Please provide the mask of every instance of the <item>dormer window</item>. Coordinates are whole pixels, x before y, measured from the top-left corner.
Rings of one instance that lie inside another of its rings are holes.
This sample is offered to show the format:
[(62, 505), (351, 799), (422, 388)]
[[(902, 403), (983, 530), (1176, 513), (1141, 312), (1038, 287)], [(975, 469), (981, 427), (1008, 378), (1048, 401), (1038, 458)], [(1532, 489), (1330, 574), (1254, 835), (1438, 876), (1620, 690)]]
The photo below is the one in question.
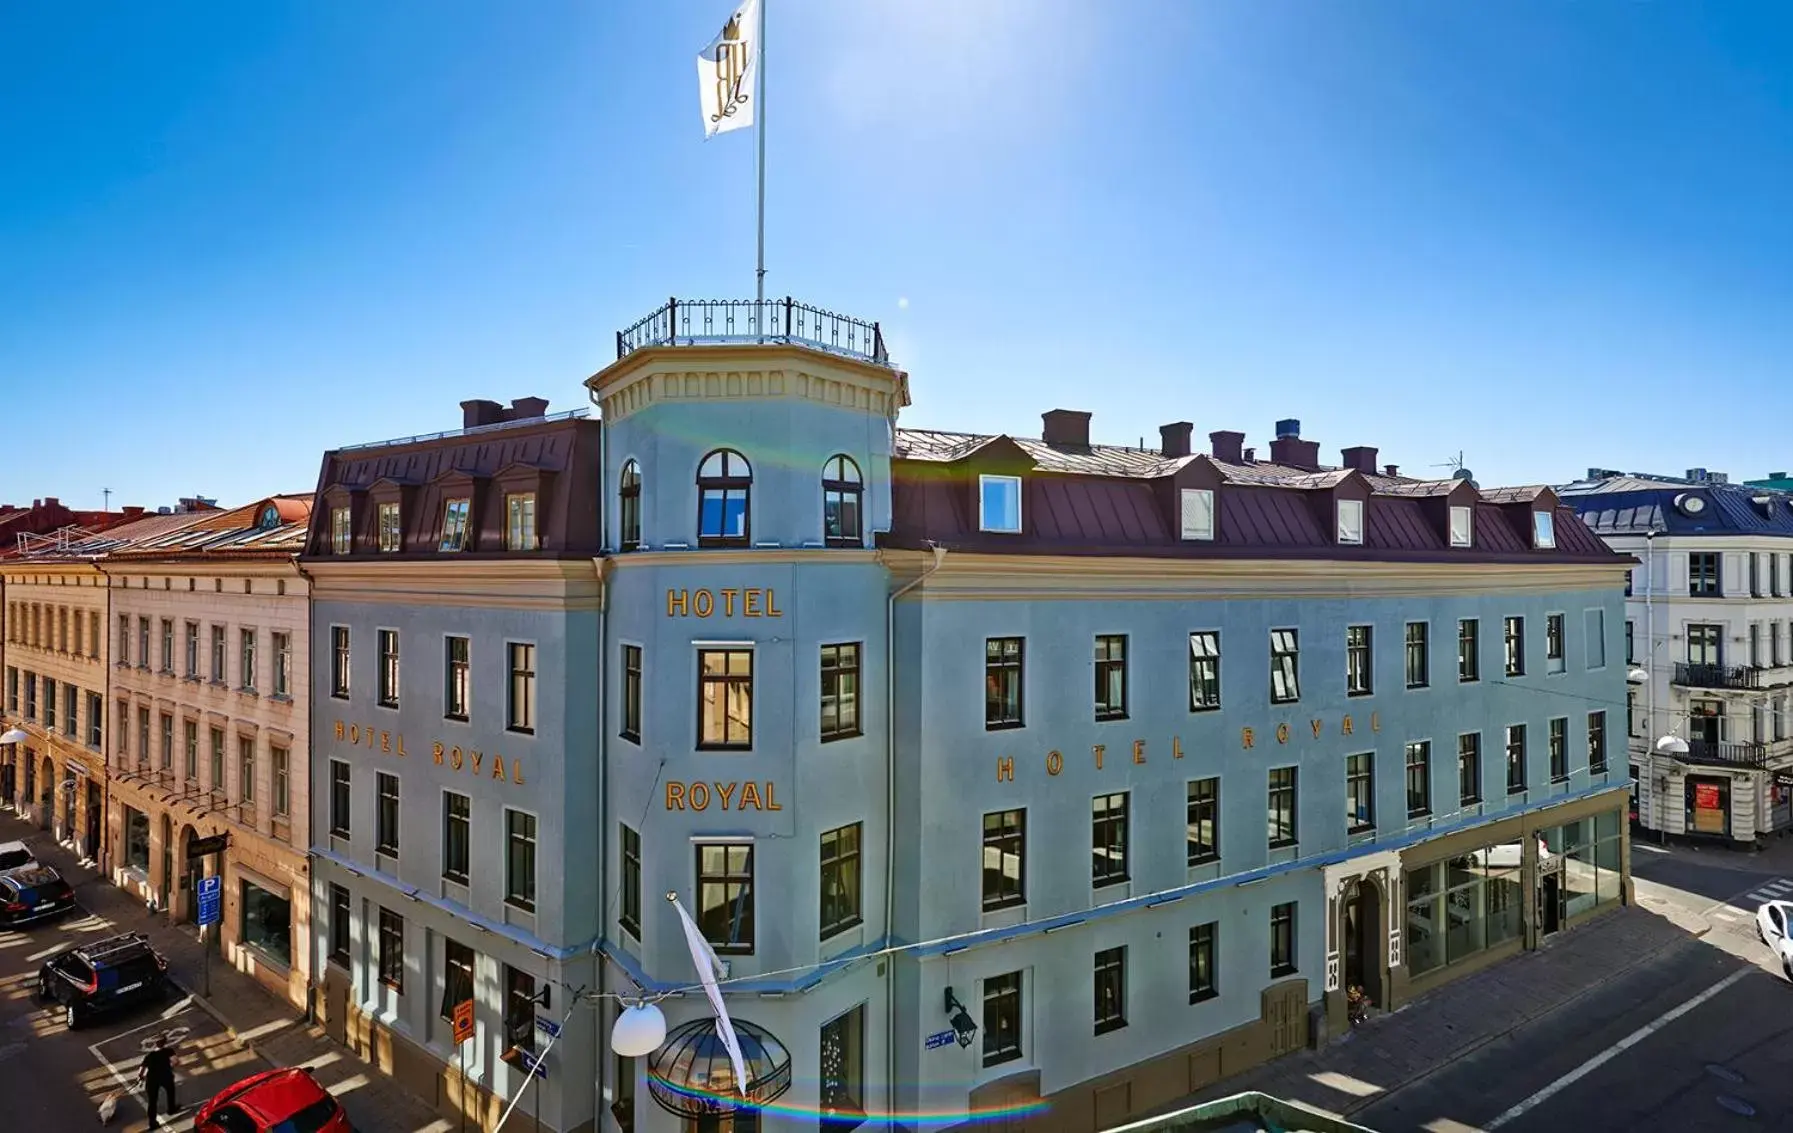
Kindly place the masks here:
[(1454, 548), (1468, 548), (1473, 546), (1473, 513), (1471, 507), (1454, 505), (1449, 508), (1449, 536), (1450, 546)]
[(979, 529), (985, 532), (1019, 534), (1022, 530), (1021, 478), (1016, 476), (986, 474), (979, 477)]
[(1215, 537), (1215, 497), (1213, 489), (1181, 489), (1180, 494), (1180, 535), (1183, 540), (1212, 541)]
[(1554, 513), (1547, 511), (1539, 510), (1533, 512), (1534, 542), (1534, 547), (1538, 549), (1554, 549), (1556, 544), (1554, 532)]
[(824, 495), (824, 537), (827, 545), (858, 546), (863, 542), (862, 527), (862, 478), (857, 464), (844, 454), (829, 459), (824, 468), (822, 487)]
[(385, 554), (400, 551), (402, 544), (402, 538), (400, 505), (395, 502), (381, 502), (377, 509), (378, 531), (378, 549)]
[(1337, 542), (1342, 545), (1354, 545), (1363, 543), (1364, 525), (1364, 503), (1360, 500), (1337, 500)]
[(699, 501), (698, 534), (700, 547), (748, 546), (750, 534), (750, 499), (752, 476), (750, 465), (740, 453), (728, 449), (711, 451), (701, 462), (698, 477)]
[(347, 555), (351, 553), (352, 543), (351, 509), (347, 506), (339, 506), (331, 510), (331, 545), (332, 553), (338, 555)]
[(641, 480), (638, 464), (632, 459), (624, 464), (619, 479), (619, 502), (620, 546), (623, 551), (638, 550), (641, 542)]
[(270, 504), (264, 508), (258, 520), (257, 526), (258, 530), (271, 530), (280, 526), (280, 515), (277, 507)]
[(445, 501), (443, 531), (439, 549), (443, 551), (460, 551), (466, 549), (470, 510), (470, 498), (453, 498)]
[(506, 497), (506, 549), (513, 551), (533, 551), (539, 549), (535, 492), (510, 493)]

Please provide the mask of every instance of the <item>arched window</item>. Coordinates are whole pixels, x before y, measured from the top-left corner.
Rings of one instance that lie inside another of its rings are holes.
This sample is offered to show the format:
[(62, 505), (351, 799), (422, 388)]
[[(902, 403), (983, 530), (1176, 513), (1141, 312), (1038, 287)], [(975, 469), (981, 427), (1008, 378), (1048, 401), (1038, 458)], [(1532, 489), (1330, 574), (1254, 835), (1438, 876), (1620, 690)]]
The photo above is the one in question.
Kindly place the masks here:
[(862, 545), (862, 478), (857, 464), (846, 455), (837, 455), (827, 461), (823, 471), (824, 515), (824, 535), (827, 545), (856, 546)]
[(637, 462), (630, 458), (622, 467), (619, 484), (620, 548), (624, 551), (638, 550), (641, 542), (641, 480)]
[(699, 492), (698, 541), (700, 547), (747, 546), (750, 540), (750, 500), (752, 477), (750, 465), (740, 453), (727, 449), (719, 449), (708, 454), (701, 463), (697, 480)]

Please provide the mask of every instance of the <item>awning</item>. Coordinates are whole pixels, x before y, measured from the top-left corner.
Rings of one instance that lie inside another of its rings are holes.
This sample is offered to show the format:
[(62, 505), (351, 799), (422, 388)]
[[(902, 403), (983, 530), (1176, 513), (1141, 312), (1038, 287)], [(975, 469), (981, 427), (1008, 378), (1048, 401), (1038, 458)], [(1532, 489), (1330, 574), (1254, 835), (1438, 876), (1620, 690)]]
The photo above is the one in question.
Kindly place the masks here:
[[(659, 1049), (649, 1056), (648, 1088), (658, 1106), (675, 1115), (688, 1118), (732, 1114), (742, 1100), (727, 1051), (717, 1033), (714, 1020), (706, 1015), (672, 1029)], [(765, 1105), (785, 1093), (791, 1085), (791, 1055), (781, 1041), (764, 1028), (748, 1020), (734, 1016), (733, 1022), (750, 1082), (745, 1095), (749, 1105)]]

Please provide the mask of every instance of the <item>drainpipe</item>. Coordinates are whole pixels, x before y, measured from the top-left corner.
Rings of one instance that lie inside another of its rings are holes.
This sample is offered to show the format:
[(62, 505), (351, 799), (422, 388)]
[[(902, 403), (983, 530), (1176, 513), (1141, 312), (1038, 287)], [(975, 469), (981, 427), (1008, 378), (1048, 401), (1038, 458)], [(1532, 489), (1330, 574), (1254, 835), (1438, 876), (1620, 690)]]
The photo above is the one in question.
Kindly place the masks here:
[[(948, 552), (946, 547), (930, 542), (933, 559), (931, 564), (914, 579), (893, 591), (887, 599), (885, 626), (885, 704), (886, 718), (884, 910), (883, 929), (887, 949), (894, 939), (895, 819), (896, 756), (895, 743), (894, 607), (899, 598), (925, 581), (942, 567)], [(896, 1112), (896, 1072), (895, 959), (893, 955), (886, 963), (885, 991), (886, 1007), (886, 1080), (887, 1112), (893, 1119)]]
[[(596, 707), (597, 782), (600, 799), (599, 880), (599, 909), (601, 918), (592, 951), (594, 987), (598, 996), (594, 1029), (594, 1111), (592, 1128), (601, 1132), (606, 1127), (605, 1116), (609, 1111), (604, 1102), (606, 1084), (608, 1037), (605, 998), (607, 975), (603, 946), (608, 930), (611, 907), (609, 897), (611, 889), (607, 848), (611, 829), (608, 778), (607, 694), (609, 689), (607, 622), (609, 558), (599, 557), (593, 560), (599, 583), (597, 630), (599, 656)], [(607, 458), (607, 422), (600, 421), (600, 460)], [(600, 472), (599, 512), (601, 543), (606, 500)]]

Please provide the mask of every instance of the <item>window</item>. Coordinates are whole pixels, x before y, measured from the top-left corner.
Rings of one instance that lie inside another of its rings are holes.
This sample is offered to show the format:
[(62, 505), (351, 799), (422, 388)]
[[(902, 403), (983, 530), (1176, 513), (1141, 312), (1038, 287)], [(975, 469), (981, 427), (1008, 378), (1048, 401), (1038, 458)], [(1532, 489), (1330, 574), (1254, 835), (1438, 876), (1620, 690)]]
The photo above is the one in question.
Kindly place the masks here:
[(1560, 613), (1547, 614), (1546, 623), (1546, 673), (1561, 673), (1565, 671), (1566, 664), (1565, 635), (1565, 616)]
[(1762, 586), (1763, 580), (1761, 565), (1761, 554), (1751, 551), (1748, 555), (1748, 574), (1749, 592), (1752, 597), (1763, 597), (1763, 592)]
[(846, 455), (836, 455), (826, 463), (823, 474), (824, 536), (826, 544), (837, 546), (859, 546), (863, 541), (861, 522), (862, 479), (857, 464)]
[(1023, 639), (1018, 637), (986, 639), (986, 730), (992, 730), (1023, 726)]
[(376, 821), (376, 852), (391, 857), (397, 857), (399, 853), (399, 783), (397, 776), (386, 773), (376, 773), (377, 798)]
[(1479, 619), (1459, 619), (1458, 645), (1459, 681), (1465, 683), (1479, 681)]
[(1092, 862), (1091, 885), (1098, 888), (1129, 880), (1128, 835), (1128, 792), (1118, 792), (1096, 796), (1092, 803)]
[(1551, 511), (1537, 510), (1533, 512), (1533, 526), (1534, 546), (1539, 549), (1554, 549), (1556, 544), (1554, 530), (1554, 515)]
[(1408, 818), (1422, 817), (1431, 813), (1430, 754), (1430, 741), (1410, 741), (1405, 746), (1406, 788)]
[(1604, 710), (1588, 712), (1587, 719), (1588, 764), (1591, 773), (1604, 773), (1607, 769), (1606, 734), (1606, 714)]
[(470, 498), (452, 498), (445, 501), (442, 534), (438, 550), (446, 552), (457, 552), (467, 549), (469, 543), (468, 534), (470, 511)]
[(1219, 778), (1212, 777), (1190, 781), (1187, 786), (1187, 866), (1195, 866), (1219, 859), (1218, 827), (1219, 801)]
[(1099, 721), (1125, 719), (1128, 714), (1127, 691), (1127, 648), (1128, 640), (1126, 635), (1098, 635), (1095, 639), (1095, 719)]
[(19, 671), (16, 667), (8, 666), (5, 671), (6, 685), (6, 712), (14, 714), (19, 714), (19, 697), (20, 675)]
[(820, 646), (820, 737), (823, 742), (861, 735), (859, 709), (860, 665), (860, 645), (853, 643)]
[(331, 552), (337, 555), (347, 555), (351, 553), (352, 545), (351, 511), (348, 506), (332, 508), (331, 517)]
[(340, 966), (347, 968), (351, 962), (352, 907), (350, 893), (345, 887), (332, 883), (329, 887), (330, 896), (328, 929), (329, 933), (328, 959)]
[(1352, 696), (1362, 696), (1371, 694), (1373, 689), (1372, 630), (1370, 626), (1361, 625), (1347, 627), (1346, 653), (1347, 665), (1347, 695)]
[(198, 777), (199, 751), (198, 724), (193, 720), (184, 720), (183, 724), (184, 730), (184, 778), (190, 783), (196, 781)]
[(748, 750), (752, 744), (753, 654), (752, 649), (700, 649), (698, 655), (700, 690), (698, 709), (698, 748), (708, 750)]
[(1525, 672), (1525, 655), (1524, 620), (1522, 616), (1508, 616), (1504, 620), (1505, 675), (1509, 677), (1523, 676)]
[(1782, 556), (1778, 553), (1771, 553), (1768, 557), (1769, 585), (1771, 595), (1775, 597), (1783, 597), (1780, 568)]
[(1353, 834), (1375, 830), (1374, 785), (1374, 753), (1361, 753), (1348, 756), (1346, 762), (1347, 810), (1347, 832)]
[(379, 913), (377, 966), (379, 982), (402, 994), (405, 970), (404, 953), (404, 921), (402, 917), (381, 906)]
[(983, 1066), (988, 1067), (1019, 1059), (1022, 1055), (1021, 1037), (1022, 1025), (1022, 972), (1016, 971), (984, 979), (982, 990)]
[(1098, 951), (1094, 957), (1094, 1033), (1098, 1035), (1126, 1027), (1126, 948), (1122, 946)]
[(504, 1020), (505, 1042), (510, 1049), (534, 1053), (536, 1048), (536, 1009), (538, 1004), (546, 1006), (550, 999), (546, 987), (538, 997), (535, 978), (530, 974), (507, 964), (504, 968)]
[(378, 551), (385, 553), (399, 552), (402, 548), (402, 533), (400, 507), (398, 502), (382, 502), (377, 505), (377, 525)]
[(1189, 634), (1190, 656), (1190, 711), (1205, 711), (1218, 709), (1220, 705), (1220, 652), (1218, 631), (1196, 631)]
[(1716, 624), (1689, 624), (1686, 629), (1687, 657), (1689, 665), (1718, 667), (1723, 664), (1723, 626)]
[(1268, 773), (1268, 846), (1273, 849), (1295, 846), (1298, 840), (1297, 813), (1297, 769), (1293, 767), (1271, 769)]
[(199, 661), (199, 646), (200, 628), (199, 623), (190, 621), (185, 624), (185, 676), (189, 679), (197, 680), (200, 676)]
[(1180, 489), (1180, 522), (1182, 539), (1208, 541), (1215, 538), (1215, 495), (1212, 489)]
[(150, 710), (145, 707), (138, 707), (137, 712), (137, 762), (140, 767), (148, 767), (150, 760)]
[(1359, 500), (1338, 500), (1337, 505), (1337, 543), (1344, 545), (1362, 544), (1364, 535), (1364, 502)]
[(1467, 506), (1450, 506), (1449, 511), (1449, 545), (1454, 548), (1470, 548), (1473, 544), (1473, 510)]
[(698, 905), (697, 921), (705, 939), (721, 954), (752, 954), (754, 947), (754, 844), (746, 842), (723, 843), (700, 843), (696, 844)]
[(1190, 927), (1189, 933), (1189, 1003), (1193, 1004), (1218, 996), (1216, 962), (1218, 922), (1210, 922)]
[(445, 1020), (452, 1020), (454, 1011), (459, 1004), (474, 1000), (474, 981), (475, 955), (473, 949), (448, 937), (444, 937), (443, 995), (439, 1008), (439, 1017)]
[(174, 623), (172, 619), (163, 618), (160, 622), (159, 630), (160, 662), (159, 671), (165, 674), (172, 674), (174, 670)]
[[(87, 746), (97, 751), (103, 747), (103, 719), (102, 698), (99, 694), (90, 692), (87, 696)], [(168, 765), (166, 758), (163, 766)]]
[(1270, 974), (1273, 979), (1297, 972), (1295, 944), (1295, 927), (1296, 905), (1292, 902), (1275, 905), (1271, 911), (1271, 940)]
[(272, 812), (275, 818), (287, 818), (290, 813), (290, 756), (289, 749), (279, 746), (270, 746), (272, 798)]
[(532, 643), (507, 643), (509, 674), (507, 697), (507, 728), (512, 731), (533, 734), (536, 716), (536, 680), (535, 663), (536, 647)]
[[(35, 720), (37, 716), (37, 678), (35, 674), (28, 672), (24, 674), (25, 710), (24, 714), (27, 720)], [(124, 750), (122, 746), (125, 742), (125, 730), (128, 726), (127, 722), (121, 719), (119, 740), (121, 745), (121, 755)]]
[(1429, 686), (1429, 622), (1408, 622), (1405, 629), (1405, 667), (1406, 687), (1410, 689), (1423, 688)]
[(239, 799), (244, 806), (253, 811), (256, 796), (255, 791), (257, 772), (256, 762), (255, 739), (249, 736), (239, 736)]
[(1017, 808), (983, 814), (982, 867), (982, 909), (989, 911), (1025, 904), (1025, 810)]
[(862, 824), (855, 823), (821, 833), (820, 839), (820, 938), (824, 940), (860, 923), (862, 917), (861, 894), (862, 890), (861, 853)]
[(539, 549), (539, 540), (536, 511), (536, 493), (524, 493), (506, 494), (506, 549), (512, 551), (534, 551)]
[(535, 908), (536, 886), (537, 818), (533, 815), (522, 811), (507, 809), (505, 813), (507, 850), (506, 861), (506, 903), (523, 910), (533, 912)]
[(750, 538), (750, 501), (752, 478), (750, 465), (737, 451), (722, 449), (709, 453), (701, 463), (697, 479), (699, 492), (698, 541), (700, 547), (748, 546)]
[(1271, 703), (1291, 703), (1299, 700), (1299, 656), (1297, 631), (1293, 629), (1276, 629), (1271, 631)]
[(622, 824), (619, 828), (621, 855), (621, 884), (619, 924), (639, 940), (641, 936), (642, 866), (642, 853), (640, 836), (637, 831)]
[(331, 759), (330, 764), (331, 785), (330, 802), (330, 832), (332, 836), (346, 839), (351, 836), (351, 767), (346, 761)]
[(378, 674), (377, 687), (377, 702), (381, 707), (397, 708), (399, 704), (399, 636), (397, 630), (381, 629), (377, 631)]
[(1509, 725), (1506, 730), (1506, 767), (1507, 789), (1510, 794), (1522, 792), (1526, 789), (1527, 780), (1526, 769), (1526, 724)]
[(445, 640), (445, 662), (444, 713), (446, 718), (462, 721), (468, 720), (470, 712), (470, 638), (463, 636), (448, 636)]
[(822, 1026), (820, 1036), (820, 1099), (824, 1128), (843, 1130), (860, 1124), (865, 1118), (865, 1086), (864, 1053), (865, 1008), (861, 1003)]
[(210, 679), (212, 683), (220, 685), (227, 684), (227, 658), (226, 627), (214, 624), (210, 629), (211, 642)]
[(273, 683), (272, 694), (275, 698), (286, 699), (291, 697), (292, 658), (291, 633), (277, 631), (270, 634), (273, 653)]
[(209, 732), (210, 750), (210, 777), (208, 786), (211, 791), (223, 792), (226, 786), (225, 777), (225, 758), (226, 734), (222, 728), (210, 728)]
[(54, 730), (56, 725), (58, 704), (57, 697), (57, 682), (52, 678), (46, 676), (41, 678), (43, 685), (43, 694), (44, 702), (42, 720), (46, 730)]
[(1568, 751), (1567, 718), (1551, 718), (1547, 725), (1547, 739), (1551, 781), (1556, 782), (1564, 782), (1569, 778)]
[(470, 834), (471, 802), (469, 796), (447, 790), (443, 795), (442, 875), (444, 879), (467, 886), (470, 876)]
[(637, 462), (632, 459), (625, 462), (620, 474), (618, 492), (620, 533), (619, 537), (620, 549), (624, 551), (639, 550), (642, 535), (641, 516), (641, 478)]
[(150, 668), (151, 652), (150, 619), (145, 616), (139, 616), (137, 620), (138, 629), (137, 668), (146, 669)]
[(292, 922), (290, 901), (244, 878), (239, 882), (239, 941), (261, 953), (278, 965), (290, 968), (292, 961)]
[(1689, 557), (1689, 594), (1696, 597), (1703, 596), (1715, 597), (1722, 596), (1721, 577), (1721, 554), (1717, 552), (1690, 552)]
[(642, 665), (642, 650), (640, 646), (626, 644), (621, 646), (622, 692), (622, 709), (619, 736), (638, 744), (641, 740), (643, 680)]
[(1625, 656), (1627, 664), (1636, 664), (1635, 647), (1635, 621), (1627, 620), (1625, 624)]
[(257, 631), (252, 628), (240, 629), (240, 662), (239, 683), (243, 690), (252, 692), (256, 689), (257, 663), (256, 651), (257, 643)]
[(1022, 530), (1022, 513), (1021, 480), (1016, 476), (994, 475), (979, 475), (979, 530), (986, 532), (1019, 534)]

